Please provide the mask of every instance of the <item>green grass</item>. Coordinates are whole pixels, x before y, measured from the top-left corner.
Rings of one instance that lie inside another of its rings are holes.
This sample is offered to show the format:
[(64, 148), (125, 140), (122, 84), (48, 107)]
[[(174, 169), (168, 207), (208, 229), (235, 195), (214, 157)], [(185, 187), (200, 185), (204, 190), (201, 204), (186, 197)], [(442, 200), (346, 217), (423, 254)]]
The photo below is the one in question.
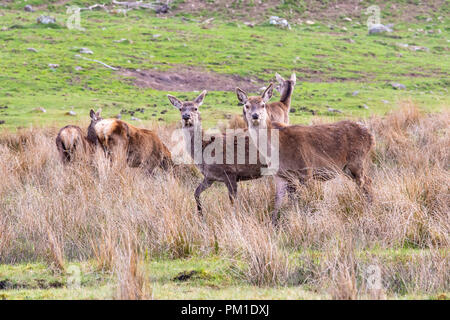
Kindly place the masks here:
[[(175, 66), (195, 66), (219, 73), (236, 74), (269, 82), (277, 71), (287, 77), (293, 69), (297, 72), (298, 82), (294, 92), (291, 119), (295, 123), (308, 123), (311, 113), (299, 110), (302, 106), (316, 110), (318, 115), (334, 119), (358, 117), (366, 117), (372, 114), (382, 114), (396, 106), (398, 101), (411, 98), (427, 110), (439, 110), (449, 105), (449, 72), (448, 46), (449, 29), (444, 24), (398, 24), (394, 35), (368, 37), (365, 25), (347, 26), (348, 31), (329, 29), (326, 25), (296, 26), (290, 32), (263, 23), (251, 29), (239, 23), (215, 20), (210, 29), (204, 29), (194, 20), (186, 21), (178, 17), (162, 19), (144, 11), (130, 11), (127, 17), (108, 14), (102, 11), (82, 12), (82, 25), (87, 31), (68, 30), (65, 26), (66, 14), (60, 10), (50, 13), (57, 18), (58, 26), (51, 28), (36, 24), (36, 18), (44, 12), (27, 13), (20, 10), (3, 10), (0, 28), (7, 28), (0, 32), (0, 106), (9, 106), (0, 110), (0, 120), (6, 120), (2, 126), (11, 129), (33, 125), (61, 125), (88, 120), (88, 109), (102, 107), (106, 116), (115, 116), (121, 109), (145, 107), (145, 113), (137, 116), (145, 122), (161, 119), (167, 122), (178, 121), (177, 111), (169, 105), (166, 96), (167, 92), (138, 88), (115, 72), (96, 63), (76, 58), (79, 48), (87, 47), (95, 53), (87, 56), (121, 68), (166, 70)], [(218, 120), (224, 120), (228, 113), (241, 113), (234, 93), (218, 91), (208, 93), (202, 116), (207, 126), (214, 126)], [(411, 50), (398, 47), (398, 43), (426, 46), (429, 52)], [(394, 90), (390, 85), (391, 80), (407, 85), (407, 90)], [(407, 28), (437, 31), (433, 34), (409, 32)], [(183, 98), (193, 98), (196, 93), (173, 93)], [(337, 115), (327, 111), (328, 107), (343, 110)], [(131, 42), (119, 43), (113, 42), (126, 37)], [(72, 108), (77, 116), (67, 116), (66, 112)], [(50, 69), (48, 63), (59, 64), (60, 68)], [(35, 112), (38, 107), (46, 108), (46, 113)], [(369, 105), (369, 110), (358, 108), (363, 104)], [(81, 71), (74, 70), (77, 65), (83, 67)], [(26, 48), (35, 48), (38, 52), (31, 52)], [(352, 96), (352, 92), (357, 90), (360, 94)], [(350, 38), (356, 42), (349, 43)]]
[[(242, 269), (242, 263), (217, 256), (195, 257), (187, 259), (154, 259), (146, 262), (144, 266), (145, 274), (151, 285), (153, 299), (305, 299), (330, 299), (329, 294), (325, 292), (317, 293), (306, 285), (294, 283), (285, 286), (273, 287), (259, 287), (247, 284), (241, 275)], [(0, 265), (0, 284), (7, 282), (12, 287), (0, 289), (0, 299), (113, 299), (116, 291), (116, 278), (110, 273), (96, 270), (95, 263), (90, 261), (67, 264), (68, 269), (76, 266), (80, 271), (80, 287), (72, 289), (69, 283), (71, 275), (50, 269), (45, 264), (37, 263), (10, 265)], [(384, 250), (379, 249), (368, 252), (357, 252), (357, 256), (363, 257), (369, 253), (391, 263), (401, 263), (416, 255), (423, 254), (424, 250)], [(388, 299), (448, 299), (449, 291), (434, 295), (420, 294), (389, 294)], [(291, 257), (293, 261), (303, 255), (313, 255), (319, 263), (321, 252), (298, 252)], [(192, 277), (182, 280), (175, 279), (182, 274), (188, 274), (193, 271), (195, 272)]]

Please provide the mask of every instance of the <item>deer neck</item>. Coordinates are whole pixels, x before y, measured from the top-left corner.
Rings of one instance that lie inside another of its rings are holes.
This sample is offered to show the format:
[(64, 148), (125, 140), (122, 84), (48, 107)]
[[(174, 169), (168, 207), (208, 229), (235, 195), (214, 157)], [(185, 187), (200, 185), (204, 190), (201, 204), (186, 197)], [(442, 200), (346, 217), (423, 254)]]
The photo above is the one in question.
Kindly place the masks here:
[(183, 131), (186, 151), (196, 163), (201, 163), (201, 157), (203, 153), (203, 145), (202, 141), (203, 137), (203, 130), (201, 124), (197, 124), (189, 127), (183, 127)]
[(88, 128), (87, 135), (87, 141), (92, 145), (96, 145), (98, 140), (97, 135), (95, 131), (95, 126), (96, 122), (91, 121), (91, 122)]
[(268, 116), (267, 119), (265, 123), (256, 127), (255, 127), (251, 124), (250, 124), (248, 129), (251, 138), (256, 145), (260, 145), (258, 144), (261, 143), (260, 138), (263, 137), (267, 137), (267, 143), (270, 145), (272, 129), (274, 128)]

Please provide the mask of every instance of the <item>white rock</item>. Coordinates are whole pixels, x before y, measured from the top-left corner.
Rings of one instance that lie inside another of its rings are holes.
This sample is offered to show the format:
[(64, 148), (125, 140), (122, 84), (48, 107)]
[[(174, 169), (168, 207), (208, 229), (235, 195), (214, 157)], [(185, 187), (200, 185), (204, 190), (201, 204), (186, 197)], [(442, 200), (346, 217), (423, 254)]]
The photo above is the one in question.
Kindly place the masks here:
[(81, 48), (79, 51), (80, 53), (85, 54), (93, 54), (93, 51), (87, 48)]
[(388, 32), (392, 32), (392, 28), (389, 27), (382, 24), (374, 24), (370, 26), (369, 30), (369, 34), (374, 34)]
[(45, 16), (43, 15), (37, 18), (37, 23), (44, 24), (56, 24), (56, 22), (55, 18), (49, 16)]

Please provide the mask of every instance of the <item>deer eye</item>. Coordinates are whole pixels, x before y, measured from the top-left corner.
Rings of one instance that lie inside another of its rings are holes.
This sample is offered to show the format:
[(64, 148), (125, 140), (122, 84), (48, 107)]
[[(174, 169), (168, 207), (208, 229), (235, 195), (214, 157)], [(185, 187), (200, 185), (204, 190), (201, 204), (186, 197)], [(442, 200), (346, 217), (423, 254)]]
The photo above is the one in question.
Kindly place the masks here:
[(250, 107), (247, 103), (245, 106), (246, 109), (249, 109)]
[(199, 108), (194, 108), (194, 111), (197, 111), (198, 109)]

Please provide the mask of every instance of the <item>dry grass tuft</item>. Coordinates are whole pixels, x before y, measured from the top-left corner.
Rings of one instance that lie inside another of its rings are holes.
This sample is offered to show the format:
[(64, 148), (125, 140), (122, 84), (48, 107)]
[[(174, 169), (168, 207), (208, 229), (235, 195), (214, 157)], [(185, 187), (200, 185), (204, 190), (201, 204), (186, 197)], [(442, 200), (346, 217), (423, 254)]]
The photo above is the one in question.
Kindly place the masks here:
[[(369, 170), (375, 195), (372, 205), (366, 204), (354, 184), (345, 175), (324, 183), (312, 182), (305, 186), (298, 186), (297, 197), (284, 205), (280, 229), (274, 229), (268, 221), (273, 199), (273, 181), (268, 177), (259, 180), (240, 183), (237, 206), (230, 205), (224, 186), (216, 185), (203, 194), (205, 219), (196, 214), (193, 192), (201, 178), (188, 167), (178, 167), (174, 173), (155, 172), (151, 177), (138, 169), (129, 168), (121, 161), (111, 163), (99, 150), (91, 160), (80, 161), (64, 167), (59, 160), (55, 144), (56, 129), (32, 129), (0, 134), (0, 263), (13, 263), (29, 261), (44, 261), (62, 271), (69, 260), (96, 259), (99, 269), (114, 272), (117, 276), (118, 285), (117, 299), (138, 299), (151, 297), (151, 291), (142, 270), (143, 257), (181, 258), (214, 254), (236, 261), (240, 277), (249, 283), (261, 286), (275, 286), (289, 283), (309, 285), (312, 289), (330, 293), (335, 299), (353, 299), (363, 297), (381, 298), (387, 295), (417, 292), (433, 293), (448, 290), (448, 248), (450, 244), (449, 196), (450, 184), (449, 162), (450, 136), (449, 113), (423, 114), (408, 100), (398, 109), (383, 117), (374, 117), (365, 122), (375, 134), (377, 143)], [(384, 288), (374, 292), (365, 285), (365, 270), (372, 264), (381, 266)], [(376, 250), (415, 250), (421, 253), (408, 260), (400, 257), (360, 256), (360, 252)], [(165, 142), (169, 141), (174, 126), (156, 128)], [(240, 125), (237, 120), (230, 125)]]

